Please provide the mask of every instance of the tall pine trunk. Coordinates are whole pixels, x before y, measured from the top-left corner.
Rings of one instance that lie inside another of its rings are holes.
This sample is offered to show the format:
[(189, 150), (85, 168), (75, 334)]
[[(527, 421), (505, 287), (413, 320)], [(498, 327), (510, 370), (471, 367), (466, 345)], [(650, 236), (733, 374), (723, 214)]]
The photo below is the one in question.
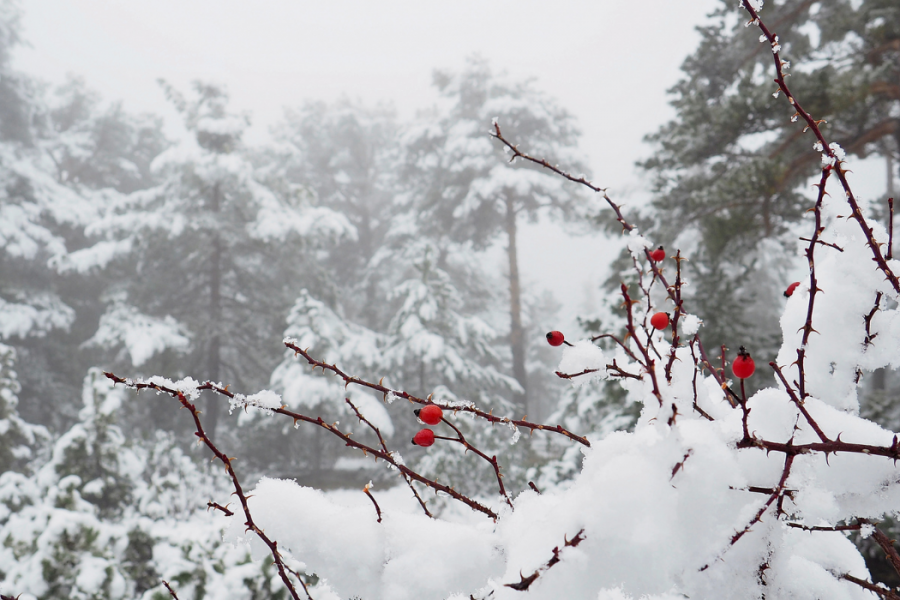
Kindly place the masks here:
[[(221, 319), (222, 241), (217, 230), (214, 230), (211, 245), (212, 251), (209, 276), (210, 284), (209, 307), (209, 326), (212, 334), (209, 340), (207, 359), (207, 377), (214, 382), (219, 382), (221, 364), (219, 327)], [(214, 439), (218, 422), (220, 400), (211, 394), (207, 399), (206, 407), (207, 423), (207, 432), (210, 438)], [(215, 214), (214, 223), (220, 210), (220, 196), (221, 192), (220, 183), (216, 182), (213, 188), (211, 204), (211, 211)]]
[(521, 317), (521, 304), (520, 281), (518, 268), (516, 239), (517, 235), (516, 213), (513, 198), (506, 196), (506, 231), (508, 239), (507, 249), (509, 273), (510, 309), (510, 341), (513, 363), (513, 375), (525, 392), (518, 394), (514, 394), (513, 401), (520, 406), (523, 411), (528, 411), (527, 374), (525, 364), (525, 343)]

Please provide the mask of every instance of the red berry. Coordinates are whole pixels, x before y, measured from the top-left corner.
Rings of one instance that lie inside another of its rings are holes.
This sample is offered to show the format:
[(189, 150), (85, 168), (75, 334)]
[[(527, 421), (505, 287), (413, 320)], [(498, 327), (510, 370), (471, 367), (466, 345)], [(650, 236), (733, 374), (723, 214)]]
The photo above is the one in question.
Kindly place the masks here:
[(784, 292), (784, 296), (786, 297), (790, 297), (794, 293), (795, 289), (799, 286), (800, 282), (795, 282), (790, 284)]
[(753, 375), (755, 368), (755, 362), (743, 346), (741, 346), (738, 355), (732, 364), (732, 369), (734, 376), (740, 379), (746, 379)]
[(669, 315), (664, 312), (658, 312), (653, 315), (650, 320), (651, 325), (657, 330), (661, 330), (667, 328), (669, 324)]
[(666, 258), (666, 254), (663, 246), (659, 246), (657, 249), (650, 252), (650, 258), (655, 262), (661, 262)]
[(434, 432), (428, 428), (424, 428), (415, 434), (415, 435), (412, 439), (412, 444), (420, 446), (425, 447), (431, 446), (434, 442), (435, 438)]
[(558, 346), (562, 345), (565, 341), (564, 335), (559, 331), (551, 331), (546, 334), (546, 338), (548, 342), (551, 346)]
[(427, 405), (423, 408), (415, 411), (417, 417), (427, 424), (432, 425), (436, 425), (442, 420), (443, 412), (439, 406), (433, 405)]

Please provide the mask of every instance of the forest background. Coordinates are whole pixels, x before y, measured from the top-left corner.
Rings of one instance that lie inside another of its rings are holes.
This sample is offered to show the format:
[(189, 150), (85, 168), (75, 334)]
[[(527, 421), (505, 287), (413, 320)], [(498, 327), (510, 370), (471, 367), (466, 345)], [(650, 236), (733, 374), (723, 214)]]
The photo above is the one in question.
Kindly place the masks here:
[[(42, 597), (134, 597), (161, 593), (159, 577), (177, 581), (187, 598), (230, 586), (260, 597), (281, 593), (271, 571), (221, 542), (220, 526), (196, 502), (199, 493), (223, 485), (203, 464), (181, 415), (110, 389), (96, 369), (221, 381), (244, 393), (272, 387), (288, 402), (335, 420), (348, 417), (342, 390), (291, 361), (278, 341), (289, 334), (328, 361), (423, 396), (462, 400), (595, 433), (630, 427), (636, 414), (609, 387), (573, 388), (553, 375), (556, 359), (542, 335), (562, 322), (571, 338), (617, 323), (598, 273), (594, 311), (579, 311), (580, 333), (552, 295), (537, 293), (518, 275), (520, 246), (536, 246), (543, 227), (616, 240), (620, 231), (596, 200), (525, 165), (506, 166), (503, 151), (487, 134), (494, 117), (538, 155), (590, 174), (579, 140), (580, 125), (554, 94), (477, 56), (434, 74), (435, 103), (404, 119), (392, 107), (353, 100), (309, 101), (285, 112), (266, 143), (247, 145), (250, 115), (234, 107), (224, 86), (206, 82), (159, 87), (187, 135), (172, 137), (158, 116), (136, 115), (103, 100), (78, 78), (50, 87), (15, 66), (14, 51), (22, 39), (19, 8), (3, 4), (0, 103), (4, 194), (0, 210), (0, 331), (3, 353), (0, 515), (4, 581)], [(779, 295), (802, 266), (793, 246), (801, 213), (798, 193), (818, 166), (800, 157), (800, 141), (773, 118), (772, 84), (757, 69), (765, 54), (748, 52), (734, 15), (723, 7), (711, 16), (671, 96), (676, 117), (652, 134), (642, 174), (651, 183), (652, 201), (641, 204), (641, 229), (690, 253), (690, 293), (712, 348), (738, 339), (765, 360), (777, 351)], [(859, 189), (876, 215), (894, 186), (900, 136), (898, 105), (899, 3), (783, 2), (772, 7), (783, 38), (809, 75), (797, 83), (816, 102), (815, 113), (842, 124), (834, 136), (849, 153), (869, 161), (855, 169), (861, 181), (881, 181)], [(229, 417), (217, 401), (203, 405), (209, 430), (256, 475), (284, 477), (327, 489), (386, 482), (389, 473), (363, 466), (318, 431), (302, 435), (253, 415)], [(510, 485), (560, 485), (578, 469), (579, 457), (552, 443), (523, 440), (504, 453)], [(408, 459), (475, 495), (489, 479), (454, 453), (409, 453)], [(882, 371), (872, 376), (863, 412), (896, 431), (895, 378)], [(384, 432), (407, 439), (417, 428), (373, 407)], [(470, 433), (488, 448), (509, 444), (478, 429)], [(578, 255), (576, 270), (615, 258)], [(13, 516), (27, 513), (33, 527), (27, 532)], [(198, 482), (192, 495), (178, 484), (187, 478)], [(622, 264), (606, 272), (615, 287)]]

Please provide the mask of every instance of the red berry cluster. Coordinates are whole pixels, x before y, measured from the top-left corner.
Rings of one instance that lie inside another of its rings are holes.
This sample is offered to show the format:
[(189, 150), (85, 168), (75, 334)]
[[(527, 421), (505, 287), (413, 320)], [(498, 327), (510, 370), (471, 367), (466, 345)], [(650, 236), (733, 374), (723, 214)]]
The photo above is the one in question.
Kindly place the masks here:
[[(438, 405), (429, 404), (422, 408), (414, 411), (414, 413), (420, 420), (429, 425), (436, 425), (441, 422), (443, 415), (442, 409)], [(424, 447), (431, 446), (435, 440), (435, 434), (430, 428), (422, 428), (412, 439), (412, 444)]]

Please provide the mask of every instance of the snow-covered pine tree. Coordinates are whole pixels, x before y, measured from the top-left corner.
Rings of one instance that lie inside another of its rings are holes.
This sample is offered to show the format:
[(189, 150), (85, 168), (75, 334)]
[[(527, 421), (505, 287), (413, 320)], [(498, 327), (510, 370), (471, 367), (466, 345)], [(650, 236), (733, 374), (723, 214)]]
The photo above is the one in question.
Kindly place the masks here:
[(537, 220), (542, 215), (567, 218), (590, 212), (590, 200), (580, 196), (578, 189), (530, 165), (519, 162), (509, 165), (502, 160), (501, 146), (488, 137), (485, 125), (496, 119), (503, 128), (528, 141), (529, 149), (553, 162), (563, 162), (581, 170), (575, 150), (579, 133), (572, 116), (548, 95), (538, 90), (532, 81), (517, 81), (493, 72), (484, 59), (472, 58), (460, 73), (437, 71), (433, 78), (445, 104), (437, 114), (424, 115), (419, 126), (411, 128), (404, 136), (404, 178), (409, 184), (407, 200), (418, 217), (423, 231), (436, 238), (446, 235), (458, 242), (469, 242), (477, 249), (483, 249), (499, 239), (505, 241), (509, 284), (509, 342), (512, 358), (512, 373), (523, 389), (514, 398), (521, 411), (534, 412), (527, 391), (527, 349), (522, 316), (522, 292), (518, 266), (518, 229), (521, 219)]
[(122, 600), (129, 599), (160, 600), (169, 597), (161, 581), (166, 580), (178, 587), (180, 598), (198, 600), (205, 597), (282, 598), (286, 593), (269, 567), (250, 560), (248, 549), (221, 541), (227, 522), (220, 510), (208, 511), (203, 498), (226, 496), (222, 472), (202, 468), (180, 450), (172, 435), (160, 432), (145, 442), (127, 438), (116, 423), (124, 400), (123, 390), (115, 390), (99, 370), (94, 369), (85, 378), (79, 420), (52, 444), (49, 455), (30, 463), (34, 470), (25, 472), (5, 471), (0, 477), (0, 593), (16, 593), (25, 590), (43, 600)]
[(22, 419), (17, 411), (18, 401), (17, 396), (21, 389), (15, 369), (16, 365), (16, 354), (14, 348), (0, 343), (0, 466), (0, 474), (9, 470), (28, 474), (30, 465), (49, 440), (50, 435), (45, 427), (29, 423)]
[(284, 120), (273, 130), (277, 143), (272, 154), (278, 170), (287, 181), (310, 190), (315, 195), (318, 205), (329, 208), (346, 217), (355, 228), (356, 236), (342, 238), (319, 262), (322, 273), (318, 291), (307, 287), (350, 319), (373, 330), (383, 330), (392, 314), (380, 278), (371, 268), (371, 260), (382, 247), (397, 209), (398, 181), (396, 170), (399, 138), (399, 127), (393, 109), (388, 106), (368, 107), (345, 98), (334, 103), (310, 102), (299, 108), (286, 111)]
[[(661, 244), (678, 247), (692, 258), (683, 265), (691, 285), (685, 291), (703, 322), (709, 348), (738, 341), (768, 360), (778, 351), (780, 333), (776, 323), (791, 270), (799, 270), (795, 248), (798, 226), (807, 207), (803, 194), (819, 166), (809, 148), (812, 142), (797, 129), (771, 76), (771, 51), (764, 39), (746, 35), (745, 20), (737, 16), (730, 1), (722, 1), (709, 24), (699, 28), (701, 43), (681, 67), (685, 77), (670, 90), (676, 117), (648, 139), (657, 149), (641, 166), (654, 178), (655, 197), (648, 224)], [(850, 154), (861, 158), (877, 154), (886, 157), (889, 177), (893, 179), (900, 150), (900, 93), (900, 3), (896, 0), (864, 0), (860, 2), (783, 0), (765, 3), (770, 21), (777, 25), (782, 57), (799, 72), (792, 85), (833, 138)]]
[[(276, 366), (281, 350), (270, 340), (279, 338), (283, 325), (276, 315), (286, 315), (317, 248), (325, 241), (352, 232), (347, 220), (330, 210), (310, 205), (308, 195), (264, 167), (255, 167), (241, 139), (249, 119), (229, 111), (227, 93), (218, 86), (196, 83), (190, 99), (166, 85), (166, 93), (184, 118), (189, 137), (156, 157), (152, 165), (159, 183), (156, 187), (113, 198), (100, 218), (86, 230), (96, 241), (95, 245), (67, 256), (67, 261), (84, 269), (106, 260), (112, 282), (104, 297), (108, 307), (90, 344), (112, 350), (120, 349), (119, 360), (176, 376), (189, 372), (214, 381), (225, 380), (243, 388), (266, 384), (262, 375)], [(220, 404), (212, 402), (207, 406), (210, 431), (216, 431)]]

